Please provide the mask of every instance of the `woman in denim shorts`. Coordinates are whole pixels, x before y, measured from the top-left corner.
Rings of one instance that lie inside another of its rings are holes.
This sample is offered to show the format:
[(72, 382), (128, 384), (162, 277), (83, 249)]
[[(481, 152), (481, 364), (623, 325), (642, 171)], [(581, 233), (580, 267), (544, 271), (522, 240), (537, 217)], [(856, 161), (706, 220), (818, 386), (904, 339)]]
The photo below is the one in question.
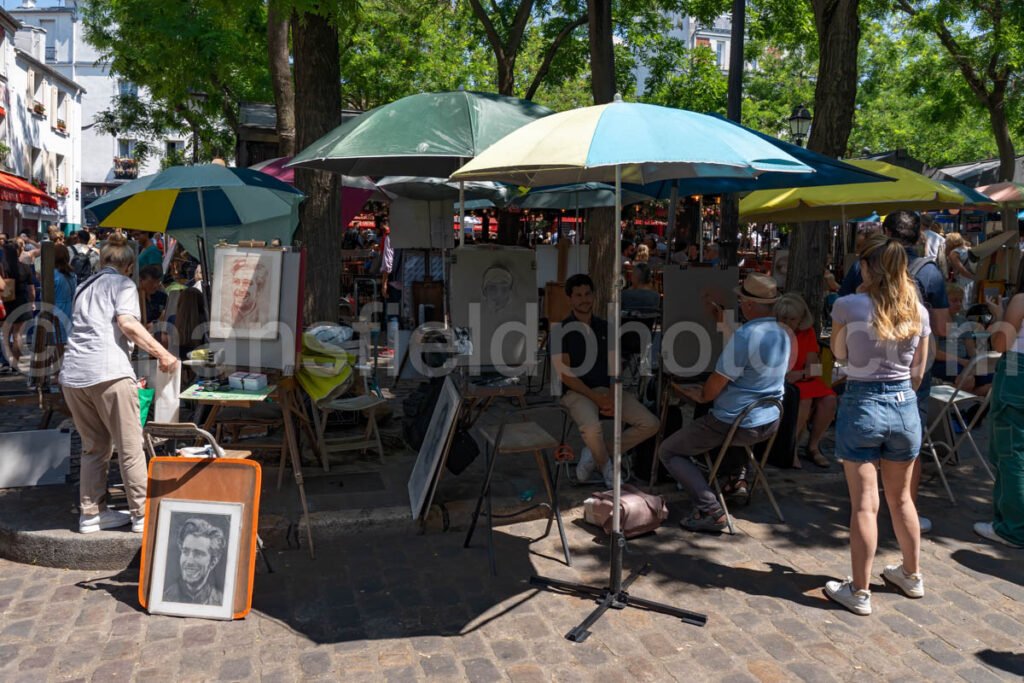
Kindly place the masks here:
[(864, 281), (858, 293), (837, 299), (832, 312), (833, 326), (831, 347), (837, 360), (846, 361), (847, 386), (839, 404), (836, 427), (836, 455), (842, 461), (851, 499), (850, 540), (853, 578), (826, 583), (825, 594), (857, 615), (871, 614), (870, 574), (877, 545), (877, 518), (879, 499), (877, 470), (880, 465), (885, 495), (902, 555), (902, 565), (885, 566), (881, 577), (912, 599), (923, 597), (923, 580), (919, 569), (920, 531), (917, 512), (911, 496), (912, 466), (921, 446), (921, 427), (915, 392), (925, 373), (930, 332), (928, 312), (919, 302), (917, 287), (907, 271), (907, 252), (898, 242), (881, 234), (868, 238), (860, 252), (860, 268)]

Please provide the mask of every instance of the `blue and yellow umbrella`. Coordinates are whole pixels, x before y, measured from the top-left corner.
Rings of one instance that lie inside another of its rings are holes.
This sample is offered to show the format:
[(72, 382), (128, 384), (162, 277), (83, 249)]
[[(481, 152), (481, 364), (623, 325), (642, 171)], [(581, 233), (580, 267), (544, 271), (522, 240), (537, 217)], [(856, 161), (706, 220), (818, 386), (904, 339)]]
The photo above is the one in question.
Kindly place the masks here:
[(305, 197), (297, 189), (266, 174), (246, 168), (231, 168), (215, 164), (172, 167), (159, 173), (143, 177), (119, 187), (90, 204), (86, 209), (94, 214), (100, 227), (118, 228), (153, 232), (198, 231), (204, 233), (211, 228), (236, 228), (278, 220), (290, 225), (288, 240), (298, 221), (297, 207)]

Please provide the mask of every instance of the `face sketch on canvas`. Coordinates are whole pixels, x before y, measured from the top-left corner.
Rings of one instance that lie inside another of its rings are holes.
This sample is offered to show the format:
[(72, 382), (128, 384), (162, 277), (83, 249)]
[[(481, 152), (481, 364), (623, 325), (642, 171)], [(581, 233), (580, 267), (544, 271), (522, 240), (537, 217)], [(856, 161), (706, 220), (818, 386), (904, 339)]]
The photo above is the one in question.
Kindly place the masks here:
[(269, 277), (269, 272), (266, 266), (260, 262), (259, 257), (241, 257), (233, 259), (230, 264), (227, 287), (222, 290), (222, 297), (230, 297), (221, 310), (225, 311), (226, 323), (232, 327), (244, 327), (261, 326), (269, 322), (266, 318), (266, 287)]
[(514, 279), (511, 272), (502, 266), (498, 265), (489, 268), (484, 272), (481, 285), (483, 309), (488, 313), (500, 313), (505, 310), (511, 300), (514, 289)]

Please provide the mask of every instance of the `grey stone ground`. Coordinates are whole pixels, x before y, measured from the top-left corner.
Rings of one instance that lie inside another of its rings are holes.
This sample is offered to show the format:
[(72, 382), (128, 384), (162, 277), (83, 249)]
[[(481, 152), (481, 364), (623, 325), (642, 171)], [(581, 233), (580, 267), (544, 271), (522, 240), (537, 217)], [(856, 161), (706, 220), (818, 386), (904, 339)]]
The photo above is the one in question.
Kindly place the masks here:
[[(654, 571), (634, 585), (633, 594), (708, 613), (710, 622), (703, 630), (659, 615), (629, 610), (606, 615), (586, 643), (572, 644), (561, 637), (593, 608), (589, 601), (532, 590), (526, 582), (533, 573), (598, 584), (606, 581), (606, 543), (579, 519), (579, 510), (565, 513), (575, 567), (564, 567), (556, 535), (531, 545), (527, 542), (544, 530), (540, 520), (503, 527), (497, 530), (499, 577), (490, 577), (481, 535), (471, 550), (462, 549), (462, 533), (366, 533), (318, 543), (318, 559), (310, 560), (304, 549), (270, 551), (274, 574), (258, 566), (252, 614), (242, 621), (228, 623), (145, 615), (137, 603), (137, 568), (122, 572), (50, 570), (0, 560), (0, 682), (53, 680), (114, 681), (292, 680), (651, 681), (1018, 680), (1024, 673), (1024, 553), (990, 545), (972, 535), (971, 524), (988, 516), (991, 491), (983, 473), (970, 460), (950, 477), (961, 504), (951, 509), (936, 481), (927, 481), (920, 506), (936, 525), (922, 545), (927, 597), (911, 602), (874, 581), (874, 616), (861, 619), (831, 605), (820, 593), (825, 580), (848, 574), (846, 519), (849, 511), (844, 483), (836, 476), (772, 472), (787, 524), (778, 523), (763, 497), (738, 510), (737, 536), (692, 535), (679, 529), (680, 505), (659, 532), (630, 542), (626, 569), (650, 561)], [(896, 560), (895, 542), (884, 511), (876, 575), (884, 562)], [(33, 410), (0, 415), (0, 429), (32, 428)]]
[[(307, 680), (384, 681), (440, 680), (511, 681), (695, 680), (764, 681), (813, 680), (1013, 680), (1024, 674), (1024, 567), (1020, 552), (990, 546), (971, 535), (970, 524), (986, 515), (986, 488), (967, 466), (952, 479), (964, 502), (951, 509), (929, 485), (922, 508), (933, 517), (937, 530), (923, 542), (923, 561), (928, 591), (924, 600), (910, 601), (875, 584), (875, 615), (861, 619), (831, 605), (820, 594), (825, 579), (847, 574), (845, 489), (840, 482), (788, 489), (779, 496), (789, 523), (776, 523), (763, 497), (738, 513), (738, 536), (691, 535), (675, 526), (680, 510), (655, 534), (630, 542), (629, 566), (652, 561), (653, 572), (634, 586), (634, 594), (709, 613), (710, 621), (703, 629), (639, 611), (615, 612), (600, 621), (587, 643), (571, 644), (561, 636), (591, 609), (590, 602), (532, 590), (525, 581), (534, 573), (598, 583), (605, 579), (605, 546), (571, 513), (567, 520), (576, 566), (562, 565), (556, 535), (530, 546), (527, 539), (544, 530), (540, 520), (499, 529), (499, 577), (490, 578), (482, 545), (464, 551), (461, 534), (359, 535), (320, 545), (317, 561), (300, 551), (271, 552), (274, 574), (258, 570), (253, 613), (243, 621), (227, 623), (145, 615), (136, 604), (136, 570), (119, 573), (52, 570), (0, 561), (0, 681), (86, 680), (97, 681)], [(880, 560), (894, 558), (894, 540), (884, 513)]]

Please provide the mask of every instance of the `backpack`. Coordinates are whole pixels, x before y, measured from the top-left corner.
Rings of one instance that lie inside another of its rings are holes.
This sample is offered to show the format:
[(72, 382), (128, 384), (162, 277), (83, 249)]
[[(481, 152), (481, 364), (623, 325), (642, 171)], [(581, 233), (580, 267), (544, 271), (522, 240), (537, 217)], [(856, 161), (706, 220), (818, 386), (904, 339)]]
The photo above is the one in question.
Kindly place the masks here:
[[(620, 508), (622, 532), (625, 538), (633, 538), (654, 531), (668, 516), (668, 509), (661, 496), (646, 493), (633, 486), (624, 484), (621, 489)], [(586, 522), (602, 527), (606, 533), (611, 533), (613, 506), (613, 493), (608, 491), (594, 494), (584, 502), (584, 518)]]
[(908, 273), (914, 281), (918, 289), (919, 299), (922, 304), (928, 307), (925, 299), (925, 295), (921, 281), (918, 279), (918, 275), (924, 267), (926, 267), (929, 263), (933, 264), (938, 268), (940, 268), (933, 257), (916, 257), (909, 262), (908, 267)]
[(75, 247), (73, 256), (70, 264), (78, 283), (81, 283), (91, 277), (94, 271), (90, 250), (87, 248), (84, 252)]

